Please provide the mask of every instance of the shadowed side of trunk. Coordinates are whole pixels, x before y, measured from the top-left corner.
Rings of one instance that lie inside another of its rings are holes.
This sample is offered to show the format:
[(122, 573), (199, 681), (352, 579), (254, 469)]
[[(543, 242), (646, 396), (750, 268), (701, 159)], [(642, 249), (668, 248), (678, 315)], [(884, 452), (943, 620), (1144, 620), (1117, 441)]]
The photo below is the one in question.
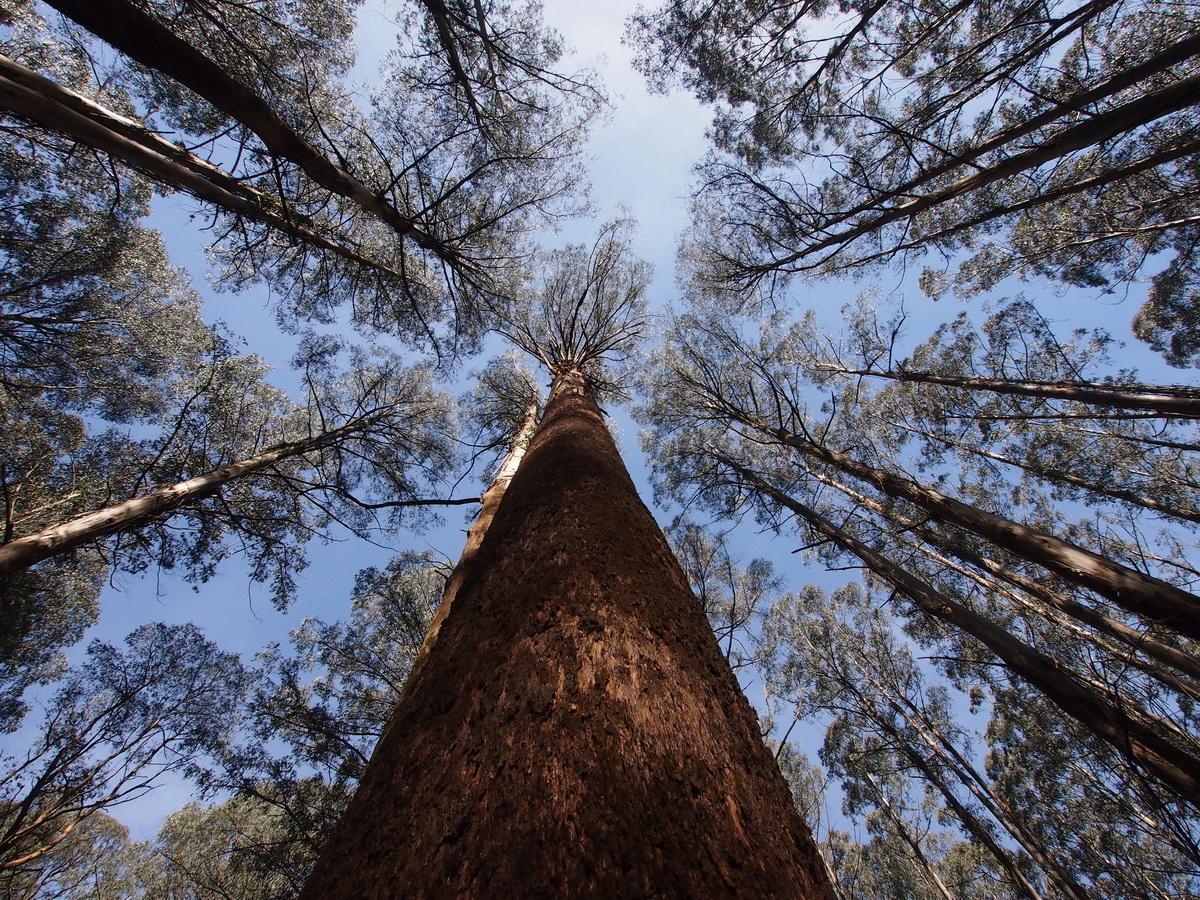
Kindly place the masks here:
[(658, 528), (633, 486), (581, 373), (573, 370), (558, 377), (542, 423), (474, 558), (467, 562), (459, 590), (432, 651), (415, 669), (350, 807), (323, 855), (302, 897), (565, 896), (642, 897), (832, 897), (816, 848), (792, 804), (786, 785), (760, 740), (756, 720)]

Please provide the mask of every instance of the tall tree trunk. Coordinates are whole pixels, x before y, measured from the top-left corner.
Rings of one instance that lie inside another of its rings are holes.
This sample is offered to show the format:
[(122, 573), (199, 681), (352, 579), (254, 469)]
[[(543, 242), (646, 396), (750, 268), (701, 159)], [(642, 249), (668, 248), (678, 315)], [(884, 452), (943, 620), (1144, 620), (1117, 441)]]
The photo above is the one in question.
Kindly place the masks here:
[(0, 105), (21, 117), (51, 131), (67, 135), (75, 141), (107, 153), (162, 184), (178, 188), (225, 211), (264, 224), (302, 242), (397, 279), (405, 278), (401, 273), (316, 230), (307, 223), (288, 214), (277, 198), (266, 195), (170, 141), (15, 62), (0, 54)]
[(110, 534), (142, 527), (192, 501), (213, 495), (226, 485), (238, 479), (267, 469), (280, 461), (331, 445), (349, 435), (370, 427), (378, 418), (365, 416), (339, 428), (299, 441), (280, 444), (254, 456), (103, 509), (81, 515), (67, 522), (18, 538), (0, 546), (0, 575), (27, 567), (53, 556), (66, 552)]
[(817, 849), (760, 737), (756, 719), (725, 660), (682, 571), (627, 473), (582, 373), (572, 369), (557, 376), (539, 429), (464, 575), (432, 651), (415, 666), (354, 798), (302, 894), (302, 898), (485, 897), (833, 897)]
[[(1157, 640), (1151, 635), (1110, 617), (1070, 597), (1066, 596), (967, 547), (961, 541), (940, 533), (913, 519), (897, 516), (883, 504), (820, 472), (806, 470), (810, 476), (851, 498), (859, 505), (886, 519), (893, 518), (897, 525), (929, 545), (966, 564), (956, 570), (973, 580), (984, 577), (966, 567), (974, 567), (998, 580), (986, 586), (983, 581), (976, 581), (986, 589), (999, 591), (1028, 609), (1037, 605), (1021, 595), (1028, 595), (1045, 605), (1038, 613), (1047, 619), (1062, 614), (1068, 621), (1072, 619), (1095, 630), (1099, 635), (1089, 635), (1086, 639), (1102, 647), (1100, 636), (1107, 636), (1173, 670), (1200, 680), (1200, 660), (1190, 654)], [(1109, 651), (1126, 663), (1147, 672), (1179, 691), (1200, 701), (1200, 687), (1177, 679), (1172, 673), (1142, 659), (1135, 654), (1112, 647)], [(913, 541), (905, 544), (944, 564), (951, 564), (932, 550)], [(997, 582), (1004, 582), (1017, 590), (1012, 592)]]
[(846, 454), (767, 423), (727, 403), (723, 408), (734, 420), (763, 433), (813, 459), (823, 462), (870, 484), (888, 496), (903, 499), (919, 507), (936, 520), (961, 527), (1026, 560), (1046, 568), (1068, 582), (1093, 591), (1133, 614), (1157, 621), (1194, 640), (1200, 640), (1200, 597), (1053, 535), (965, 503), (895, 473), (859, 462)]
[(466, 267), (458, 252), (423, 230), (378, 193), (330, 160), (290, 125), (259, 95), (233, 78), (216, 63), (128, 0), (48, 0), (48, 4), (133, 60), (176, 80), (257, 135), (272, 155), (296, 164), (316, 183), (338, 195), (348, 198), (396, 231), (453, 266)]
[(1106, 741), (1134, 767), (1152, 775), (1182, 799), (1200, 808), (1200, 759), (1183, 745), (1191, 739), (1172, 723), (1152, 715), (1117, 695), (1103, 696), (1065, 666), (1017, 638), (998, 625), (941, 592), (881, 554), (810, 507), (771, 486), (757, 474), (729, 460), (722, 460), (749, 484), (803, 519), (815, 530), (861, 560), (874, 573), (910, 598), (921, 611), (975, 638), (995, 654), (1014, 673), (1042, 693), (1052, 703), (1098, 737)]
[(1200, 523), (1200, 510), (1193, 506), (1180, 506), (1146, 496), (1144, 490), (1120, 488), (1113, 483), (1119, 480), (1136, 484), (1127, 472), (1110, 472), (1107, 482), (1097, 482), (1074, 475), (1063, 467), (1049, 467), (1001, 454), (900, 422), (888, 421), (892, 427), (935, 441), (953, 450), (1016, 468), (1046, 482), (1067, 485), (1103, 497), (1121, 501), (1130, 505), (1153, 511), (1167, 517)]
[(811, 367), (817, 371), (914, 383), (921, 383), (1009, 395), (1025, 396), (1049, 400), (1062, 400), (1106, 408), (1144, 410), (1167, 416), (1200, 417), (1200, 392), (1191, 387), (1168, 385), (1124, 385), (1093, 382), (1050, 381), (1020, 381), (972, 376), (955, 376), (900, 367), (896, 370), (845, 367), (833, 364), (819, 363)]

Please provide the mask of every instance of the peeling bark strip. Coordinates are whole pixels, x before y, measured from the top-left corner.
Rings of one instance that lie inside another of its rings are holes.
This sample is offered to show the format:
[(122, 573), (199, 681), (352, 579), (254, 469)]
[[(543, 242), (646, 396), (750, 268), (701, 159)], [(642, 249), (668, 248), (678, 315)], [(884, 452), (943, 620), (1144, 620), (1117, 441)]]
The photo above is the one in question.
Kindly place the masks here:
[(535, 401), (527, 407), (523, 423), (491, 483), (480, 499), (481, 509), (475, 521), (468, 529), (466, 542), (458, 563), (449, 576), (440, 604), (434, 615), (414, 663), (415, 668), (432, 651), (442, 624), (447, 616), (462, 585), (465, 575), (487, 532), (508, 486), (519, 467), (538, 424), (539, 404)]
[(541, 424), (472, 561), (431, 653), (415, 668), (354, 798), (301, 896), (305, 898), (544, 897), (832, 898), (817, 850), (757, 732), (757, 722), (657, 525), (639, 498), (581, 372), (558, 376)]

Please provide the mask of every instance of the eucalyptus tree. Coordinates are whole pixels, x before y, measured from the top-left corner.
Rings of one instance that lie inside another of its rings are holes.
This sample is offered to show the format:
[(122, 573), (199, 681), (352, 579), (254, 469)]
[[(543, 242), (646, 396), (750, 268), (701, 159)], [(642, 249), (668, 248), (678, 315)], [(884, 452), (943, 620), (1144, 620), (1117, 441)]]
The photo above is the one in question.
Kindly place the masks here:
[(1090, 288), (1134, 281), (1151, 255), (1163, 260), (1135, 329), (1177, 364), (1188, 364), (1196, 352), (1195, 324), (1187, 306), (1196, 290), (1195, 229), (1196, 94), (1200, 43), (1192, 7), (1156, 2), (952, 3), (931, 7), (903, 2), (870, 2), (836, 10), (821, 1), (723, 8), (691, 0), (673, 0), (634, 17), (630, 32), (651, 83), (661, 88), (678, 81), (718, 107), (713, 132), (717, 150), (702, 166), (693, 255), (704, 278), (773, 283), (800, 272), (841, 272), (933, 253), (947, 260), (926, 270), (927, 290), (976, 292), (1011, 274), (1046, 276)]
[(277, 898), (295, 897), (354, 790), (370, 752), (382, 732), (419, 649), (446, 582), (449, 567), (429, 553), (399, 553), (385, 568), (369, 568), (356, 575), (350, 619), (335, 624), (308, 617), (291, 633), (289, 648), (271, 645), (258, 655), (258, 675), (245, 703), (243, 731), (197, 777), (204, 792), (227, 798), (211, 808), (189, 805), (166, 820), (141, 870), (147, 896), (210, 896), (217, 887), (233, 895)]
[[(351, 305), (358, 324), (448, 352), (477, 338), (489, 306), (505, 303), (525, 255), (525, 237), (533, 228), (570, 210), (582, 176), (575, 160), (588, 122), (604, 100), (589, 75), (567, 76), (553, 71), (562, 47), (531, 7), (414, 3), (401, 17), (400, 41), (371, 110), (361, 110), (339, 81), (347, 63), (352, 4), (310, 0), (302, 4), (211, 2), (196, 16), (184, 5), (106, 1), (100, 5), (63, 0), (54, 7), (124, 55), (95, 66), (112, 74), (91, 89), (123, 101), (124, 123), (85, 96), (72, 99), (33, 72), (16, 79), (33, 93), (17, 112), (143, 169), (170, 187), (187, 189), (212, 207), (226, 282), (236, 287), (264, 279), (278, 290), (288, 313), (328, 319), (339, 304)], [(70, 24), (62, 26), (79, 47), (88, 41)], [(177, 136), (170, 146), (152, 132), (165, 130)]]
[(366, 897), (432, 890), (521, 894), (532, 892), (710, 894), (713, 890), (828, 897), (823, 867), (760, 738), (753, 715), (661, 533), (638, 498), (595, 403), (589, 375), (607, 354), (628, 352), (641, 311), (646, 268), (611, 254), (628, 252), (606, 227), (596, 245), (558, 254), (530, 304), (533, 315), (507, 324), (528, 351), (550, 365), (554, 380), (540, 423), (475, 552), (460, 564), (460, 587), (435, 637), (426, 643), (355, 795), (301, 896), (353, 893)]
[(1182, 534), (1197, 522), (1195, 417), (1200, 408), (1194, 389), (1178, 385), (1146, 385), (1126, 370), (1110, 374), (1112, 340), (1103, 330), (1079, 331), (1059, 339), (1038, 310), (1025, 300), (1004, 304), (977, 329), (965, 312), (941, 327), (905, 359), (897, 359), (903, 314), (883, 323), (869, 305), (847, 309), (844, 335), (818, 337), (814, 312), (779, 337), (795, 346), (815, 384), (830, 387), (866, 379), (877, 388), (862, 395), (872, 418), (919, 445), (919, 454), (929, 467), (956, 458), (965, 469), (981, 467), (1013, 471), (1034, 489), (1048, 485), (1057, 500), (1126, 508), (1143, 522), (1149, 541), (1155, 518)]
[(1, 885), (6, 897), (19, 898), (23, 900), (128, 900), (140, 896), (139, 881), (134, 872), (142, 861), (141, 847), (129, 840), (129, 830), (114, 818), (102, 812), (95, 812), (82, 821), (53, 850), (39, 858), (35, 863), (5, 877)]
[(89, 647), (86, 660), (70, 673), (46, 707), (36, 740), (24, 755), (6, 755), (0, 785), (4, 795), (0, 811), (0, 876), (13, 883), (38, 876), (42, 863), (92, 818), (147, 792), (164, 773), (193, 771), (205, 756), (217, 754), (234, 733), (249, 675), (233, 654), (222, 652), (192, 626), (146, 625), (129, 634), (123, 648), (96, 641)]
[[(941, 482), (936, 488), (904, 471), (905, 458), (874, 401), (859, 383), (833, 394), (822, 410), (814, 408), (802, 352), (779, 334), (787, 328), (781, 317), (764, 325), (754, 345), (728, 319), (685, 317), (659, 354), (662, 367), (652, 378), (652, 398), (645, 414), (655, 429), (656, 467), (662, 483), (679, 499), (701, 499), (722, 515), (739, 515), (749, 507), (778, 528), (790, 517), (834, 558), (850, 555), (914, 604), (913, 625), (935, 638), (941, 629), (964, 633), (988, 648), (983, 658), (994, 656), (1040, 691), (1063, 713), (1104, 739), (1138, 772), (1160, 779), (1176, 802), (1195, 802), (1196, 724), (1192, 717), (1190, 676), (1161, 664), (1173, 648), (1185, 662), (1194, 655), (1194, 629), (1189, 620), (1197, 599), (1173, 582), (1179, 572), (1153, 577), (1097, 532), (1072, 527), (1041, 492), (1015, 491), (998, 481), (973, 482), (968, 471), (928, 464)], [(1134, 597), (1176, 598), (1175, 612), (1161, 615)], [(1141, 658), (1135, 634), (1147, 632), (1156, 645), (1154, 658)], [(962, 500), (948, 494), (943, 481), (957, 477)], [(1069, 651), (1061, 627), (1086, 642)], [(1123, 645), (1108, 639), (1134, 628)], [(1021, 579), (1049, 589), (1030, 592)], [(976, 606), (975, 595), (988, 598), (984, 609)], [(1071, 620), (1076, 607), (1092, 613)], [(1064, 527), (1072, 541), (1053, 533)], [(1192, 815), (1176, 805), (1175, 817)], [(1132, 671), (1126, 660), (1140, 658)]]
[(269, 369), (256, 357), (221, 353), (207, 366), (176, 383), (177, 401), (164, 421), (162, 436), (140, 441), (126, 440), (120, 470), (109, 475), (109, 486), (121, 502), (65, 520), (50, 506), (0, 547), (0, 572), (8, 573), (80, 547), (93, 547), (126, 572), (153, 566), (181, 567), (188, 578), (203, 581), (211, 576), (220, 560), (237, 548), (250, 559), (252, 580), (271, 583), (275, 603), (283, 607), (294, 593), (294, 574), (304, 567), (304, 544), (336, 524), (362, 536), (380, 528), (398, 528), (404, 509), (465, 502), (418, 496), (430, 479), (439, 479), (454, 457), (454, 425), (449, 399), (433, 389), (427, 369), (402, 367), (394, 357), (354, 355), (345, 373), (329, 361), (339, 342), (304, 345), (311, 399), (298, 405), (264, 379)]
[[(122, 431), (161, 421), (174, 406), (177, 380), (190, 378), (214, 346), (214, 334), (200, 319), (198, 298), (170, 263), (158, 235), (137, 223), (147, 211), (150, 193), (144, 181), (67, 142), (6, 120), (0, 124), (0, 182), (6, 201), (0, 215), (0, 428), (0, 490), (4, 499), (1, 543), (108, 502), (129, 467), (129, 441)], [(0, 716), (6, 729), (16, 724), (22, 713), (21, 693), (31, 684), (54, 681), (64, 663), (59, 649), (77, 641), (98, 614), (97, 598), (106, 568), (102, 560), (80, 558), (68, 564), (55, 562), (7, 579), (0, 590), (3, 626), (0, 638)], [(43, 52), (39, 43), (15, 25), (5, 39), (31, 56)], [(72, 58), (56, 61), (70, 71)]]
[(964, 837), (974, 842), (983, 858), (982, 877), (1007, 883), (1007, 890), (1024, 897), (1044, 896), (1048, 887), (1063, 897), (1083, 898), (1089, 895), (1072, 874), (1061, 847), (1047, 847), (1020, 809), (1014, 809), (972, 758), (982, 735), (972, 733), (954, 709), (987, 710), (984, 688), (977, 685), (962, 693), (923, 674), (914, 657), (918, 649), (899, 641), (897, 624), (860, 584), (851, 584), (830, 594), (814, 587), (778, 600), (764, 624), (768, 678), (772, 698), (795, 706), (797, 717), (827, 717), (829, 741), (822, 755), (830, 763), (851, 749), (848, 734), (871, 749), (855, 758), (858, 774), (841, 764), (844, 777), (853, 778), (878, 770), (907, 773), (940, 795), (944, 822), (954, 822)]

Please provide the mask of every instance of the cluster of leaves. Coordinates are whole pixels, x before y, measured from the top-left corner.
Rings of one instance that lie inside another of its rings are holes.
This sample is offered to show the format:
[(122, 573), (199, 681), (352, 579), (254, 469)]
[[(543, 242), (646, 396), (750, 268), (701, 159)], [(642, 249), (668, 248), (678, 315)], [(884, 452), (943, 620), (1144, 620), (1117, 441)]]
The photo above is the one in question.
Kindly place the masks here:
[(719, 108), (712, 131), (715, 152), (702, 164), (688, 256), (699, 281), (776, 289), (796, 273), (843, 274), (930, 255), (941, 259), (925, 270), (922, 286), (935, 297), (950, 289), (969, 297), (1014, 274), (1110, 291), (1153, 272), (1148, 299), (1135, 321), (1136, 332), (1178, 366), (1196, 360), (1197, 223), (1194, 211), (1200, 150), (1195, 106), (1200, 48), (1195, 5), (1153, 0), (942, 3), (874, 2), (834, 5), (821, 0), (719, 7), (704, 0), (674, 0), (633, 18), (630, 33), (642, 69), (661, 90), (679, 82)]
[[(429, 554), (401, 553), (383, 569), (365, 569), (356, 579), (350, 620), (341, 624), (306, 618), (292, 633), (290, 647), (268, 646), (251, 669), (203, 638), (193, 626), (146, 626), (129, 636), (125, 651), (97, 642), (48, 707), (40, 743), (23, 759), (5, 759), (3, 817), (0, 821), (0, 878), (10, 895), (49, 897), (202, 897), (289, 898), (297, 895), (327, 836), (348, 801), (417, 656), (445, 584), (449, 567)], [(224, 799), (211, 807), (192, 802), (166, 818), (154, 842), (130, 843), (127, 831), (103, 812), (139, 795), (170, 772), (185, 776)], [(108, 858), (79, 865), (95, 853)]]

